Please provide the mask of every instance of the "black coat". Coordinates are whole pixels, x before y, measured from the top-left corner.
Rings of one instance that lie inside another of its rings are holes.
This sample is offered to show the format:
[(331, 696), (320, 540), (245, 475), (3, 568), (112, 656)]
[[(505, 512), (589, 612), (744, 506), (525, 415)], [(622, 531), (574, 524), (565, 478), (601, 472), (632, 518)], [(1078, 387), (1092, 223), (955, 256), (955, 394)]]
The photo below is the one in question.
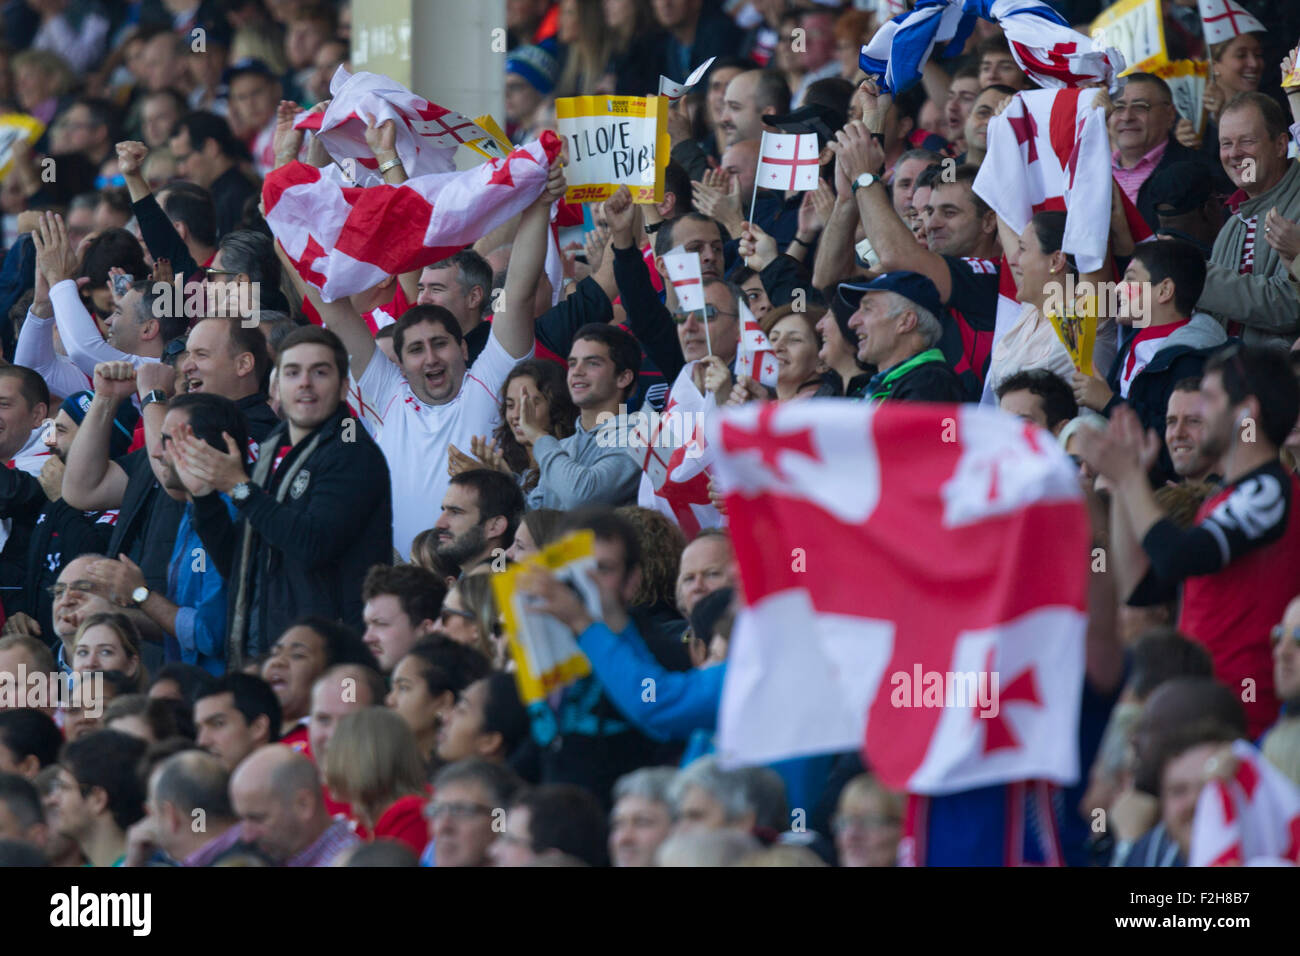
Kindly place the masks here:
[(1171, 133), (1164, 153), (1155, 168), (1139, 188), (1136, 205), (1137, 210), (1153, 231), (1159, 228), (1159, 221), (1150, 187), (1153, 180), (1163, 169), (1176, 162), (1187, 161), (1194, 162), (1207, 168), (1213, 177), (1216, 170), (1208, 161), (1205, 153), (1182, 146)]

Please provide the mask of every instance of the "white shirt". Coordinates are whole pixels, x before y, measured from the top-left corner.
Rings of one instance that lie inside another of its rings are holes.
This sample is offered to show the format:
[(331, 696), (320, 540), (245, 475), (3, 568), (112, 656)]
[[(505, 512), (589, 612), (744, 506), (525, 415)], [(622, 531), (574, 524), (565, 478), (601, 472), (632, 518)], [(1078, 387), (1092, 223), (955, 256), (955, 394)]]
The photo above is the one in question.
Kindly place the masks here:
[(1036, 368), (1044, 368), (1060, 376), (1068, 385), (1075, 369), (1068, 350), (1055, 331), (1049, 319), (1040, 315), (1034, 305), (1023, 304), (1018, 319), (995, 344), (988, 374), (990, 391), (995, 391), (1005, 379), (1020, 371)]
[(137, 369), (143, 365), (159, 363), (160, 359), (121, 351), (105, 341), (93, 319), (82, 302), (74, 279), (65, 279), (55, 284), (50, 292), (57, 328), (69, 358), (76, 367), (88, 377), (93, 377), (95, 365), (102, 362), (128, 361)]
[(489, 437), (499, 422), (499, 396), (507, 375), (518, 362), (532, 355), (532, 351), (518, 359), (511, 357), (493, 332), (478, 359), (466, 373), (458, 396), (444, 405), (428, 405), (416, 397), (398, 366), (377, 348), (359, 381), (355, 382), (361, 419), (387, 457), (392, 484), (393, 544), (401, 556), (408, 558), (412, 541), (419, 532), (432, 527), (440, 515), (441, 503), (449, 484), (448, 447), (453, 444), (468, 454), (473, 436)]

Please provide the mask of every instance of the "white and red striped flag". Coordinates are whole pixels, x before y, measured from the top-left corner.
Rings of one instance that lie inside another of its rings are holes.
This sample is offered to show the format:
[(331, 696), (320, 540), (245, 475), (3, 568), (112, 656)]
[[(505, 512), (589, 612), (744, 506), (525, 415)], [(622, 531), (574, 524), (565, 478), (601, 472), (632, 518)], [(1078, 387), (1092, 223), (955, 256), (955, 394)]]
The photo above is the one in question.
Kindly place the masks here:
[(1203, 24), (1205, 44), (1211, 45), (1225, 42), (1245, 33), (1262, 32), (1266, 29), (1262, 23), (1233, 0), (1198, 0), (1198, 9)]
[(409, 178), (454, 170), (455, 149), (467, 141), (491, 138), (489, 134), (465, 116), (432, 103), (387, 76), (368, 72), (349, 73), (340, 65), (331, 81), (331, 102), (325, 111), (302, 113), (294, 124), (298, 128), (314, 132), (330, 155), (353, 180), (363, 185), (382, 182), (372, 153), (365, 140), (368, 118), (376, 125), (392, 119), (396, 126), (396, 151)]
[(698, 253), (684, 251), (684, 247), (678, 247), (663, 256), (665, 267), (676, 295), (679, 307), (683, 311), (690, 312), (704, 310), (705, 302), (700, 258)]
[(725, 409), (707, 430), (741, 575), (744, 605), (733, 633), (719, 714), (718, 751), (724, 764), (743, 765), (862, 748), (865, 760), (886, 787), (920, 794), (941, 794), (1015, 780), (1075, 781), (1079, 770), (1076, 737), (1083, 682), (1089, 528), (1073, 466), (1049, 433), (996, 410), (967, 405), (879, 404), (814, 399)]
[(713, 505), (708, 493), (709, 476), (706, 470), (713, 459), (712, 452), (704, 437), (704, 422), (717, 412), (714, 396), (702, 394), (694, 384), (692, 372), (696, 362), (689, 362), (683, 369), (671, 389), (667, 406), (661, 415), (649, 415), (638, 430), (640, 448), (630, 449), (641, 464), (643, 471), (638, 494), (638, 506), (661, 512), (680, 526), (689, 541), (702, 529), (723, 526), (727, 520)]
[(336, 181), (336, 175), (297, 161), (274, 170), (263, 183), (266, 222), (304, 279), (318, 288), (327, 303), (373, 287), (389, 276), (402, 274), (445, 259), (523, 211), (541, 195), (546, 183), (550, 163), (561, 151), (561, 141), (547, 130), (540, 139), (514, 150), (505, 160), (493, 160), (468, 170), (412, 177), (398, 187), (385, 184), (362, 188), (345, 188)]
[(775, 387), (779, 373), (779, 367), (770, 342), (742, 296), (739, 300), (739, 326), (740, 332), (735, 370), (737, 375), (744, 375), (767, 387)]
[(1300, 864), (1300, 788), (1267, 761), (1257, 749), (1243, 739), (1232, 743), (1231, 752), (1237, 766), (1229, 779), (1211, 779), (1200, 792), (1194, 817), (1190, 842), (1189, 866), (1249, 865), (1253, 862)]
[(776, 134), (763, 131), (760, 145), (760, 157), (756, 181), (756, 188), (805, 191), (817, 189), (818, 184), (820, 151), (816, 134)]

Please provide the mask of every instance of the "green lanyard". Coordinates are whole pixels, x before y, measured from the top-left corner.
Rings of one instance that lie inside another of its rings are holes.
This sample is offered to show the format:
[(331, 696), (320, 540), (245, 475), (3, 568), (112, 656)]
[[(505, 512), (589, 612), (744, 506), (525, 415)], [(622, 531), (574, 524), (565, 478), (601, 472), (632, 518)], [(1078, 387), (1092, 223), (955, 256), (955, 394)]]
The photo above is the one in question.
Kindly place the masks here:
[(869, 384), (867, 390), (870, 394), (865, 396), (873, 400), (883, 400), (889, 397), (897, 380), (913, 369), (921, 365), (937, 361), (941, 362), (946, 361), (941, 350), (937, 348), (931, 348), (916, 355), (888, 371), (878, 385), (873, 382)]

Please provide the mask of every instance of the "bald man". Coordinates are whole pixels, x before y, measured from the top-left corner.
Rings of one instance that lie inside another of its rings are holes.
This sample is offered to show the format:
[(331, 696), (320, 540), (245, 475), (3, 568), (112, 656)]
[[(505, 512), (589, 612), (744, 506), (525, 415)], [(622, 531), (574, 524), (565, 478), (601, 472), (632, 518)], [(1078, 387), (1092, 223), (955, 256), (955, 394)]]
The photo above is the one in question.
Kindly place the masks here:
[(149, 775), (146, 804), (146, 817), (131, 827), (128, 833), (127, 867), (148, 865), (156, 851), (161, 851), (173, 861), (188, 867), (210, 866), (236, 849), (241, 837), (241, 828), (230, 803), (228, 771), (218, 758), (204, 751), (193, 750), (179, 753), (161, 762)]
[(684, 616), (689, 617), (699, 599), (708, 594), (725, 587), (734, 587), (737, 581), (737, 574), (730, 539), (724, 532), (703, 532), (682, 551), (676, 588), (677, 607)]
[(307, 757), (281, 745), (268, 745), (254, 752), (236, 769), (230, 784), (231, 803), (241, 822), (244, 839), (277, 864), (293, 867), (313, 867), (330, 866), (340, 854), (359, 841), (346, 823), (332, 820), (325, 808), (316, 768)]

